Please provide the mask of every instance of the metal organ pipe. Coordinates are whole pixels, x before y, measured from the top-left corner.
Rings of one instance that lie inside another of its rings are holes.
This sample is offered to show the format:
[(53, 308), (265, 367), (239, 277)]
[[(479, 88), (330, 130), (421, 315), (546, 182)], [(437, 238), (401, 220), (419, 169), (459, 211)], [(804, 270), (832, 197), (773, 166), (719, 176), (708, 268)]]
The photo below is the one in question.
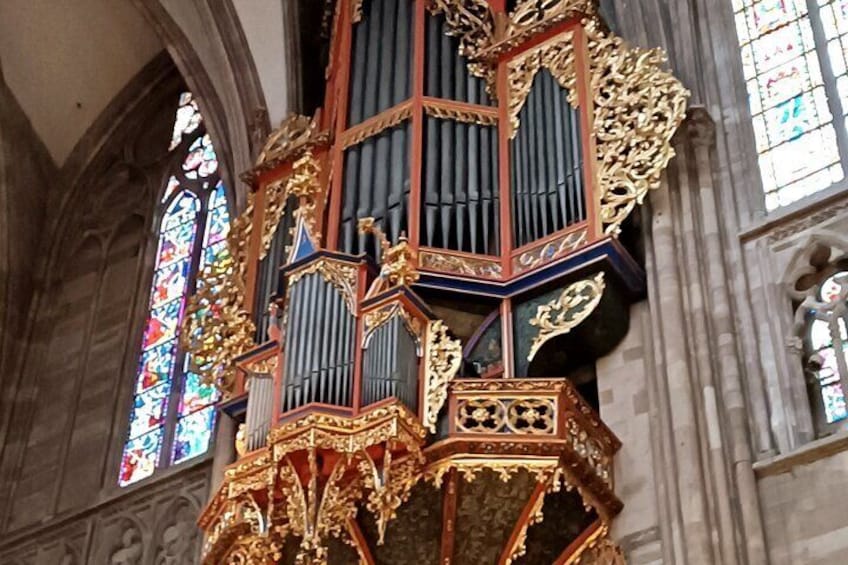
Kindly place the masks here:
[(412, 31), (413, 17), (412, 0), (364, 0), (362, 19), (353, 26), (353, 32), (348, 119), (348, 127), (353, 126), (409, 98), (411, 94), (410, 81), (412, 62)]
[(286, 315), (285, 360), (282, 406), (285, 412), (308, 403), (314, 402), (347, 406), (351, 405), (350, 391), (352, 378), (354, 327), (352, 314), (348, 310), (343, 297), (335, 287), (326, 281), (320, 273), (311, 273), (298, 280), (291, 288)]
[(418, 397), (418, 372), (419, 362), (415, 337), (411, 334), (401, 316), (394, 316), (373, 332), (363, 355), (363, 378), (361, 400), (363, 407), (390, 397), (397, 398), (413, 411), (417, 411)]
[(245, 422), (247, 450), (251, 451), (265, 446), (272, 419), (274, 383), (271, 375), (255, 373), (248, 376), (248, 397)]
[(568, 103), (566, 92), (546, 69), (538, 72), (526, 101), (519, 114), (520, 126), (511, 144), (511, 183), (514, 245), (518, 247), (525, 245), (585, 219), (585, 199), (582, 175), (582, 154), (578, 111)]
[(297, 207), (298, 201), (297, 197), (290, 197), (285, 204), (284, 213), (277, 228), (266, 255), (259, 263), (253, 313), (256, 330), (255, 339), (257, 343), (261, 343), (269, 339), (267, 334), (270, 322), (268, 308), (271, 296), (276, 292), (279, 268), (285, 263), (287, 256), (287, 248), (292, 245), (293, 239), (292, 229), (294, 225), (294, 212)]

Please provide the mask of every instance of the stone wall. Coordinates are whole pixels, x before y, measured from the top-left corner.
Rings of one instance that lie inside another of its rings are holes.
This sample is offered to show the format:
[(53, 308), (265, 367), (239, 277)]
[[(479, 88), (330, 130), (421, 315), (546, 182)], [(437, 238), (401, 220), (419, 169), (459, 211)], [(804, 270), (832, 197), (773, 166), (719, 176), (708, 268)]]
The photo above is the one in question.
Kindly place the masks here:
[(649, 403), (649, 374), (647, 362), (645, 336), (649, 334), (649, 314), (647, 302), (643, 301), (631, 307), (630, 331), (612, 353), (598, 360), (596, 365), (601, 417), (623, 443), (615, 461), (616, 494), (626, 503), (623, 510), (613, 523), (612, 534), (624, 550), (630, 565), (660, 564), (662, 559), (654, 466), (659, 464), (655, 443), (656, 431)]
[[(124, 490), (117, 487), (117, 475), (128, 418), (156, 245), (156, 209), (173, 160), (182, 157), (167, 152), (178, 96), (185, 87), (172, 62), (163, 54), (148, 65), (118, 96), (81, 141), (61, 171), (54, 171), (53, 193), (39, 199), (39, 192), (28, 193), (24, 173), (32, 174), (32, 167), (21, 169), (12, 190), (44, 217), (37, 222), (23, 213), (10, 228), (23, 232), (13, 246), (16, 253), (30, 253), (25, 264), (30, 265), (26, 319), (14, 330), (19, 342), (12, 350), (21, 360), (4, 391), (7, 397), (1, 412), (8, 420), (0, 435), (0, 563), (43, 564), (181, 564), (196, 561), (200, 539), (194, 521), (208, 493), (211, 462), (209, 456), (161, 473), (154, 479)], [(29, 237), (19, 226), (30, 221), (37, 237)]]
[(18, 103), (4, 82), (0, 73), (0, 439), (7, 424), (7, 411), (1, 409), (11, 401), (9, 394), (13, 389), (16, 369), (21, 360), (27, 317), (33, 296), (36, 258), (39, 252), (48, 196), (57, 174), (56, 168)]

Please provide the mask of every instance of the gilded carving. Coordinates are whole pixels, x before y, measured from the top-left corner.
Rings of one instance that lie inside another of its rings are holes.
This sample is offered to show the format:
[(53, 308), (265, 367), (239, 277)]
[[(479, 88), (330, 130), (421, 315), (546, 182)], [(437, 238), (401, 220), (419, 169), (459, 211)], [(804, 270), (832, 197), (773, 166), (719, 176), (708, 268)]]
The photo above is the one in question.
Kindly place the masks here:
[(629, 48), (621, 38), (604, 32), (597, 21), (591, 20), (585, 24), (588, 46), (594, 107), (594, 126), (598, 164), (598, 177), (602, 191), (601, 198), (601, 219), (607, 234), (619, 234), (621, 224), (637, 204), (641, 204), (649, 190), (659, 187), (661, 174), (674, 154), (671, 138), (684, 117), (689, 93), (671, 73), (662, 69), (667, 57), (660, 49)]
[(247, 245), (251, 229), (252, 202), (249, 201), (248, 209), (234, 220), (227, 238), (228, 253), (205, 268), (199, 277), (195, 294), (189, 299), (183, 319), (180, 337), (181, 343), (189, 355), (191, 370), (200, 376), (204, 383), (215, 385), (226, 399), (233, 392), (237, 371), (233, 360), (255, 345), (253, 338), (255, 328), (245, 307), (245, 288), (247, 272)]
[(600, 302), (605, 287), (603, 271), (591, 278), (579, 281), (571, 284), (554, 300), (538, 307), (535, 317), (530, 320), (530, 325), (537, 327), (538, 332), (532, 343), (528, 356), (528, 360), (532, 360), (543, 344), (554, 337), (568, 333), (588, 317), (594, 310)]
[(494, 112), (482, 112), (478, 110), (469, 108), (463, 109), (447, 106), (442, 103), (431, 100), (425, 100), (423, 104), (424, 112), (428, 115), (435, 118), (452, 120), (458, 122), (473, 124), (484, 126), (494, 126), (498, 124), (497, 114)]
[(521, 253), (513, 259), (513, 268), (514, 272), (518, 273), (538, 267), (551, 262), (570, 253), (583, 245), (587, 242), (588, 232), (587, 228), (582, 228), (575, 231), (571, 231), (564, 235), (548, 242), (531, 248)]
[(370, 217), (358, 219), (358, 232), (365, 234), (373, 234), (381, 249), (381, 267), (378, 279), (373, 283), (366, 296), (370, 297), (389, 288), (400, 286), (412, 286), (420, 277), (417, 267), (417, 254), (409, 245), (407, 237), (402, 232), (396, 245), (392, 245), (380, 227), (376, 225), (375, 220)]
[(514, 10), (510, 13), (505, 35), (513, 43), (519, 41), (531, 33), (536, 33), (568, 19), (585, 15), (592, 15), (595, 11), (595, 1), (591, 0), (519, 0)]
[(428, 249), (419, 252), (420, 266), (424, 269), (482, 278), (502, 278), (502, 268), (500, 262), (495, 259), (485, 259), (478, 257), (467, 257), (444, 253)]
[(412, 116), (412, 107), (411, 103), (403, 103), (390, 110), (364, 122), (346, 131), (342, 137), (342, 147), (345, 149), (358, 144), (371, 137), (378, 135), (384, 131), (398, 125)]
[(450, 470), (455, 469), (461, 478), (467, 482), (474, 481), (483, 470), (489, 470), (496, 474), (501, 481), (508, 482), (512, 476), (522, 472), (527, 472), (534, 476), (537, 482), (548, 482), (552, 477), (561, 475), (559, 460), (556, 456), (550, 457), (525, 457), (515, 458), (502, 456), (475, 456), (453, 457), (440, 460), (430, 464), (425, 471), (424, 478), (440, 488), (445, 477)]
[(517, 133), (520, 123), (518, 116), (527, 99), (537, 72), (543, 67), (547, 68), (559, 84), (568, 91), (568, 101), (573, 107), (577, 107), (578, 103), (575, 86), (576, 82), (576, 73), (574, 63), (573, 32), (566, 32), (535, 49), (530, 50), (525, 54), (512, 60), (508, 65), (509, 73), (510, 95), (508, 106), (510, 121), (510, 137), (514, 138)]
[(398, 302), (392, 302), (376, 309), (366, 312), (363, 316), (363, 334), (362, 345), (363, 349), (367, 349), (372, 335), (380, 327), (396, 316), (401, 317), (406, 327), (415, 338), (417, 346), (419, 350), (418, 354), (421, 355), (421, 344), (423, 340), (424, 327), (422, 321), (418, 318), (413, 316)]
[(494, 66), (481, 60), (481, 53), (493, 43), (495, 36), (495, 17), (487, 0), (433, 0), (429, 5), (430, 12), (444, 15), (448, 35), (454, 36), (459, 39), (459, 54), (469, 59), (469, 70), (473, 75), (486, 79), (488, 93), (494, 98), (495, 93), (494, 84)]
[(425, 392), (423, 400), (423, 423), (432, 433), (436, 433), (436, 424), (439, 412), (447, 399), (448, 393), (448, 385), (457, 373), (461, 365), (462, 359), (462, 348), (460, 340), (449, 337), (445, 323), (439, 319), (429, 322), (425, 351)]
[(303, 151), (328, 142), (329, 138), (327, 132), (320, 132), (314, 118), (296, 114), (292, 114), (284, 120), (279, 127), (271, 133), (256, 160), (255, 168), (262, 168), (300, 156)]
[(320, 273), (324, 280), (333, 285), (342, 295), (351, 314), (356, 315), (356, 296), (357, 270), (354, 266), (322, 257), (288, 275), (289, 291), (304, 276), (315, 273)]
[(518, 398), (496, 397), (472, 397), (459, 400), (455, 420), (457, 431), (465, 433), (482, 433), (486, 434), (497, 433), (523, 435), (552, 435), (556, 433), (556, 421), (557, 405), (554, 399), (543, 397), (526, 397)]
[(265, 257), (269, 250), (277, 229), (280, 224), (286, 209), (286, 203), (291, 196), (299, 197), (299, 204), (294, 213), (297, 218), (302, 218), (312, 238), (319, 238), (320, 234), (317, 228), (318, 217), (320, 212), (323, 191), (319, 180), (320, 165), (308, 148), (293, 164), (292, 173), (286, 177), (268, 184), (265, 188), (265, 209), (263, 217), (261, 260)]
[[(360, 505), (373, 513), (382, 537), (387, 525), (423, 474), (424, 459), (420, 448), (426, 433), (412, 413), (401, 404), (394, 403), (371, 410), (354, 417), (314, 412), (276, 427), (269, 436), (269, 445), (264, 452), (227, 470), (221, 489), (227, 492), (226, 502), (221, 503), (221, 490), (200, 518), (200, 525), (208, 532), (204, 549), (204, 564), (219, 563), (222, 555), (244, 555), (251, 544), (256, 548), (252, 558), (278, 560), (280, 541), (290, 534), (302, 539), (295, 562), (314, 565), (327, 564), (327, 538), (348, 536), (348, 524), (355, 516)], [(222, 561), (226, 563), (266, 563), (248, 560), (244, 561)], [(328, 451), (333, 452), (334, 457), (326, 457)]]

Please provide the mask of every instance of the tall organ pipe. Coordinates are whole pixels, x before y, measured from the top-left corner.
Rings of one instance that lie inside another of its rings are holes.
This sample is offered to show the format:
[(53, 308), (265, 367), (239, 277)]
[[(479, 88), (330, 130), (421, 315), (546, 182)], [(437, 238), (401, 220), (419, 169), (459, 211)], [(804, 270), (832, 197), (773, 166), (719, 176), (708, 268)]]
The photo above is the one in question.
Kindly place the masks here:
[(340, 231), (340, 243), (342, 251), (353, 254), (368, 252), (376, 256), (378, 252), (365, 236), (358, 233), (357, 223), (360, 218), (373, 217), (377, 223), (395, 242), (401, 232), (407, 229), (408, 194), (410, 189), (408, 149), (411, 124), (407, 121), (367, 139), (346, 151), (344, 193)]
[(543, 69), (536, 76), (530, 92), (519, 114), (520, 126), (511, 144), (511, 189), (514, 245), (520, 247), (585, 219), (585, 200), (582, 167), (583, 163), (578, 112), (568, 103), (566, 90), (561, 87), (547, 70)]
[(497, 128), (448, 120), (427, 116), (425, 120), (424, 158), (424, 205), (421, 212), (423, 229), (422, 244), (426, 246), (469, 252), (488, 254), (498, 254), (498, 195)]
[(353, 126), (411, 97), (410, 79), (412, 48), (412, 0), (365, 0), (363, 4), (363, 18), (353, 26), (353, 45), (352, 49), (348, 119), (348, 126)]
[(488, 105), (492, 103), (485, 90), (485, 84), (483, 80), (470, 74), (468, 70), (468, 62), (466, 58), (459, 55), (459, 39), (447, 35), (443, 15), (436, 16), (429, 14), (427, 18), (426, 49), (427, 53), (425, 95), (475, 104)]
[(268, 339), (267, 331), (270, 323), (269, 314), (269, 308), (270, 300), (277, 288), (279, 268), (285, 263), (287, 256), (287, 248), (291, 246), (293, 242), (292, 229), (294, 225), (294, 211), (296, 210), (298, 201), (297, 197), (290, 197), (285, 204), (284, 213), (277, 227), (265, 257), (259, 262), (253, 312), (256, 330), (255, 339), (257, 343), (261, 343)]

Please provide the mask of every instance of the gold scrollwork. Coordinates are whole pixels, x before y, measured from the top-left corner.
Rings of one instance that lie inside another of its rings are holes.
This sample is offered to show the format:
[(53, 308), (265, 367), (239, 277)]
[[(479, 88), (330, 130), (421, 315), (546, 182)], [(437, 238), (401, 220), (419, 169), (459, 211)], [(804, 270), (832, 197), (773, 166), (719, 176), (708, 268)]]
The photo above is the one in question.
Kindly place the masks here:
[(620, 546), (613, 541), (609, 536), (609, 525), (605, 522), (601, 522), (593, 533), (587, 537), (583, 544), (575, 550), (573, 554), (569, 556), (563, 565), (626, 565), (626, 559)]
[(347, 149), (352, 146), (356, 145), (369, 138), (377, 135), (388, 129), (398, 125), (412, 116), (412, 103), (406, 102), (395, 107), (346, 131), (342, 136), (342, 145), (343, 149)]
[(502, 267), (497, 259), (483, 259), (479, 257), (468, 257), (455, 255), (429, 250), (421, 250), (419, 254), (420, 264), (422, 268), (431, 270), (483, 278), (502, 278)]
[(354, 23), (358, 23), (362, 20), (363, 16), (363, 4), (364, 0), (352, 0), (351, 5), (351, 21)]
[(418, 351), (418, 355), (421, 356), (421, 347), (423, 339), (424, 328), (421, 320), (413, 316), (398, 302), (393, 302), (376, 309), (366, 312), (363, 316), (363, 326), (364, 324), (362, 344), (363, 349), (367, 348), (371, 337), (376, 330), (397, 315), (402, 318), (405, 326), (414, 337)]
[(472, 398), (458, 402), (455, 422), (458, 430), (462, 432), (477, 433), (497, 433), (502, 431), (506, 424), (506, 412), (503, 402), (494, 398)]
[[(495, 17), (487, 0), (434, 0), (428, 5), (431, 13), (444, 15), (448, 35), (459, 37), (459, 53), (470, 60), (469, 69), (473, 75), (483, 78), (493, 78), (493, 67), (479, 61), (481, 52), (490, 46), (494, 42), (496, 22)], [(494, 82), (487, 80), (489, 87)]]
[(269, 184), (265, 188), (265, 206), (262, 235), (262, 244), (260, 259), (264, 258), (268, 252), (277, 229), (281, 223), (289, 197), (294, 196), (299, 198), (299, 204), (295, 213), (297, 218), (302, 218), (311, 236), (315, 238), (320, 237), (317, 227), (322, 190), (319, 178), (320, 172), (320, 165), (308, 148), (293, 164), (292, 173), (287, 177)]
[(506, 422), (508, 427), (513, 433), (520, 434), (541, 435), (552, 434), (556, 433), (556, 409), (554, 401), (546, 398), (521, 398), (510, 401), (507, 407), (507, 415)]
[[(501, 481), (508, 482), (512, 476), (522, 472), (526, 472), (533, 476), (537, 482), (549, 482), (553, 477), (562, 475), (558, 457), (523, 457), (515, 459), (505, 456), (488, 456), (482, 457), (466, 456), (464, 457), (453, 457), (437, 461), (429, 465), (425, 471), (424, 478), (440, 488), (445, 476), (450, 470), (455, 469), (463, 480), (470, 482), (475, 481), (484, 470), (494, 472)], [(566, 483), (564, 475), (561, 480)]]
[(548, 69), (559, 84), (568, 91), (568, 101), (572, 106), (577, 107), (577, 99), (575, 87), (576, 81), (576, 75), (574, 63), (573, 32), (567, 32), (515, 59), (508, 64), (510, 95), (508, 107), (510, 120), (510, 137), (514, 139), (520, 125), (519, 114), (527, 99), (537, 72), (543, 67)]
[(315, 273), (320, 273), (324, 280), (333, 285), (342, 295), (351, 314), (356, 315), (356, 299), (357, 269), (353, 266), (322, 257), (288, 275), (288, 284), (289, 291), (304, 276)]
[(621, 38), (604, 32), (597, 21), (591, 20), (585, 23), (591, 73), (591, 85), (594, 101), (594, 131), (597, 145), (598, 177), (602, 191), (600, 216), (607, 234), (619, 234), (621, 224), (637, 204), (641, 204), (649, 190), (659, 187), (661, 174), (674, 154), (670, 140), (684, 117), (689, 93), (671, 73), (663, 69), (667, 56), (659, 49), (629, 48)]
[(591, 278), (575, 282), (568, 286), (558, 297), (547, 304), (538, 307), (535, 317), (529, 321), (530, 325), (537, 327), (538, 331), (531, 345), (527, 360), (531, 361), (543, 344), (553, 337), (568, 333), (588, 317), (594, 310), (600, 302), (605, 287), (603, 271)]
[(214, 384), (226, 399), (233, 391), (237, 374), (234, 359), (255, 345), (253, 338), (255, 329), (245, 306), (245, 288), (247, 272), (247, 244), (251, 230), (252, 202), (251, 198), (247, 208), (232, 224), (227, 239), (228, 251), (204, 269), (199, 276), (196, 293), (189, 299), (183, 319), (180, 336), (181, 344), (189, 355), (192, 371), (199, 375), (205, 384)]
[(521, 253), (513, 259), (513, 268), (515, 272), (522, 272), (545, 264), (553, 261), (570, 253), (587, 242), (588, 232), (587, 228), (582, 228), (575, 231), (570, 232), (561, 237), (555, 239), (544, 244), (536, 246)]
[(281, 126), (271, 133), (256, 160), (256, 168), (287, 160), (298, 156), (302, 151), (327, 142), (329, 135), (325, 132), (319, 132), (317, 123), (314, 119), (307, 116), (292, 114), (282, 121)]
[(587, 15), (595, 13), (595, 2), (591, 0), (520, 0), (513, 11), (509, 15), (505, 36), (513, 43), (519, 41), (529, 33), (536, 33), (568, 19), (582, 15)]
[(452, 338), (447, 334), (448, 328), (442, 320), (433, 320), (428, 324), (425, 352), (425, 388), (423, 412), (423, 425), (435, 434), (438, 414), (447, 399), (449, 383), (457, 373), (461, 365), (462, 357), (462, 348), (460, 340)]
[(366, 217), (358, 220), (358, 231), (363, 234), (373, 234), (381, 248), (381, 267), (379, 277), (373, 283), (366, 296), (371, 297), (387, 289), (400, 286), (412, 286), (420, 277), (417, 267), (417, 254), (410, 246), (405, 234), (401, 233), (397, 245), (392, 245), (382, 230), (375, 222), (374, 218)]
[(482, 112), (472, 109), (459, 108), (446, 106), (437, 102), (425, 100), (423, 104), (424, 112), (428, 115), (440, 119), (445, 119), (465, 123), (487, 126), (493, 126), (497, 125), (498, 121), (497, 115), (493, 113)]
[(487, 434), (500, 433), (516, 435), (551, 435), (556, 433), (556, 403), (552, 398), (532, 397), (510, 398), (480, 397), (463, 399), (458, 402), (455, 423), (458, 431), (465, 433), (482, 433)]

